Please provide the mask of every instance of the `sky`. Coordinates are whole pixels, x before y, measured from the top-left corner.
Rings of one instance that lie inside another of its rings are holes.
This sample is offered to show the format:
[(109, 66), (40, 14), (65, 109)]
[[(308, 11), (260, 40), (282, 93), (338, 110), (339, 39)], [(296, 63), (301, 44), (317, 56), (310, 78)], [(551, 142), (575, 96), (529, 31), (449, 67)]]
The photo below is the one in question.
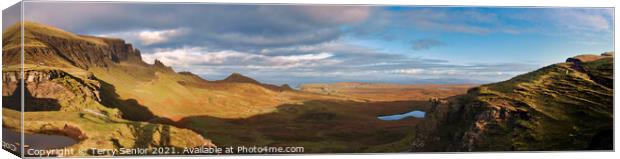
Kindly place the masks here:
[(151, 63), (157, 59), (179, 71), (190, 71), (209, 80), (222, 79), (236, 71), (265, 83), (298, 85), (304, 83), (347, 82), (371, 82), (412, 84), (419, 83), (484, 83), (501, 81), (552, 64), (562, 62), (569, 57), (586, 53), (598, 54), (607, 51), (613, 51), (613, 8), (522, 8), (500, 7), (445, 7), (334, 5), (259, 5), (195, 4), (127, 3), (73, 3), (25, 2), (25, 19), (57, 27), (74, 33), (121, 38), (139, 48), (146, 63)]

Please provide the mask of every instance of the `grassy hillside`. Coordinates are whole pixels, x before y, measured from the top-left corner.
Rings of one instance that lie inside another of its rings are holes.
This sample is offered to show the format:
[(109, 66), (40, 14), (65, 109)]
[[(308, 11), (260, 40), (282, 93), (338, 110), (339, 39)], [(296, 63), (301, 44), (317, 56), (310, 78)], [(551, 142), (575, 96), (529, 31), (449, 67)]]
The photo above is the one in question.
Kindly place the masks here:
[[(143, 148), (157, 146), (194, 147), (204, 145), (213, 146), (211, 141), (192, 131), (168, 125), (127, 120), (129, 116), (145, 116), (141, 113), (150, 113), (148, 109), (125, 103), (132, 103), (130, 99), (120, 97), (110, 84), (101, 79), (86, 68), (105, 68), (110, 65), (119, 68), (121, 61), (130, 63), (136, 61), (130, 45), (120, 44), (122, 40), (75, 35), (55, 28), (35, 23), (26, 22), (24, 26), (26, 31), (24, 77), (25, 98), (24, 131), (31, 133), (41, 133), (66, 135), (79, 141), (73, 148), (84, 148), (83, 154), (87, 148), (95, 147), (102, 148), (139, 147)], [(3, 38), (3, 115), (3, 127), (11, 129), (19, 128), (19, 119), (20, 101), (20, 85), (19, 46), (19, 25), (15, 25), (5, 31)], [(150, 79), (155, 77), (142, 74), (133, 76), (140, 79)], [(140, 61), (133, 64), (143, 67), (150, 66)], [(140, 118), (146, 120), (157, 117), (153, 115), (148, 118)], [(115, 69), (108, 69), (111, 73)], [(85, 54), (86, 51), (93, 54)]]
[(529, 73), (518, 76), (503, 82), (489, 84), (470, 90), (468, 94), (454, 99), (450, 103), (442, 106), (451, 109), (447, 112), (435, 112), (447, 114), (441, 116), (444, 121), (438, 123), (442, 142), (448, 144), (441, 146), (433, 145), (417, 150), (422, 151), (497, 151), (520, 150), (564, 150), (611, 149), (613, 144), (613, 82), (613, 56), (608, 56), (590, 61), (573, 61), (551, 65)]

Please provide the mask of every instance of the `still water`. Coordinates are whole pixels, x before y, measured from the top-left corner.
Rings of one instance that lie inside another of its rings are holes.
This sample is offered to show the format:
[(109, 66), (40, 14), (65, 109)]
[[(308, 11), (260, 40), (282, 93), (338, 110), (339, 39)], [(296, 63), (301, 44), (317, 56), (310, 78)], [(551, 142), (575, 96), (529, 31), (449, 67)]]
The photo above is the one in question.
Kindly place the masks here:
[[(60, 135), (37, 134), (29, 133), (24, 133), (25, 143), (27, 145), (32, 149), (42, 150), (43, 149), (56, 149), (71, 146), (78, 143), (78, 141), (72, 138), (66, 136)], [(20, 136), (21, 136), (19, 132), (11, 129), (6, 128), (2, 128), (2, 140), (7, 143), (12, 144), (16, 144), (20, 143)]]
[(393, 115), (379, 116), (378, 119), (386, 121), (390, 121), (401, 120), (409, 117), (420, 118), (424, 118), (426, 113), (423, 111), (416, 110), (414, 111), (409, 112), (402, 114), (397, 114)]

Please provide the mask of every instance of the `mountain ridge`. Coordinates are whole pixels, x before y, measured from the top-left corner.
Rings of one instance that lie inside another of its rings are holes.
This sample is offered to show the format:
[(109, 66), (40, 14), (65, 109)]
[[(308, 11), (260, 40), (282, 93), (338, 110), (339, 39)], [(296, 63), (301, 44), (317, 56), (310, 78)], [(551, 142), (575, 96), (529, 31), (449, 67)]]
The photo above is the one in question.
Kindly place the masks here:
[[(92, 67), (107, 67), (112, 63), (128, 63), (141, 66), (149, 66), (162, 72), (172, 73), (176, 73), (172, 67), (166, 65), (156, 58), (152, 64), (148, 64), (142, 60), (140, 50), (133, 48), (132, 44), (127, 43), (123, 40), (118, 38), (100, 37), (85, 35), (78, 35), (50, 26), (34, 22), (27, 22), (23, 23), (25, 34), (24, 48), (26, 53), (24, 59), (26, 64), (63, 67), (75, 67), (87, 70)], [(8, 65), (15, 65), (19, 64), (19, 47), (12, 47), (19, 44), (18, 35), (16, 32), (20, 32), (21, 23), (18, 23), (3, 31), (4, 38), (4, 45), (8, 47), (2, 49), (6, 52), (3, 56), (3, 64)], [(262, 86), (268, 89), (277, 91), (292, 90), (284, 87), (261, 83), (249, 77), (237, 73), (233, 73), (225, 79), (216, 81), (217, 82), (227, 82), (250, 83)], [(199, 76), (195, 76), (201, 78), (199, 81), (208, 81)]]

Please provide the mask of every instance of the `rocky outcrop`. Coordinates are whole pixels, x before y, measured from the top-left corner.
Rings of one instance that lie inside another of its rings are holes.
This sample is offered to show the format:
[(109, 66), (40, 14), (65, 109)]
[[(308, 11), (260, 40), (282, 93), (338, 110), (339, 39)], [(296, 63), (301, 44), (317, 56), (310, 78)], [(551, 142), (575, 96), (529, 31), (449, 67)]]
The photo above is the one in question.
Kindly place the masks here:
[[(98, 81), (88, 78), (95, 78), (90, 76), (84, 79), (69, 74), (60, 70), (26, 70), (24, 73), (24, 96), (26, 104), (26, 111), (58, 110), (63, 111), (82, 110), (79, 107), (95, 102), (102, 102), (99, 94), (100, 88)], [(14, 71), (5, 71), (3, 74), (3, 99), (7, 103), (3, 106), (19, 106), (21, 92), (19, 91), (20, 85), (20, 72)]]
[(569, 58), (566, 60), (568, 63), (572, 63), (571, 67), (577, 70), (587, 74), (591, 79), (598, 83), (607, 86), (605, 87), (613, 88), (613, 62), (614, 52), (606, 52), (599, 55), (580, 55), (575, 57)]
[(433, 135), (439, 131), (438, 128), (442, 123), (445, 123), (446, 117), (445, 117), (447, 109), (451, 105), (446, 102), (440, 102), (436, 99), (430, 99), (431, 109), (426, 112), (425, 121), (416, 126), (415, 129), (414, 139), (411, 144), (411, 148), (410, 151), (415, 152), (428, 151), (432, 145), (429, 145), (429, 143), (435, 143), (440, 141), (441, 137)]
[(53, 134), (57, 134), (67, 136), (74, 139), (78, 141), (84, 140), (84, 139), (88, 138), (86, 134), (77, 126), (67, 124), (63, 124), (65, 125), (61, 127), (53, 124), (45, 124), (36, 130), (31, 130), (35, 132), (33, 133)]
[(162, 72), (167, 72), (174, 73), (174, 70), (170, 67), (165, 65), (160, 61), (156, 59), (154, 60), (154, 64), (151, 66), (157, 70), (158, 70)]
[(294, 89), (290, 86), (288, 84), (284, 84), (280, 86), (280, 89), (283, 91), (293, 91)]
[(613, 58), (614, 56), (614, 52), (605, 52), (599, 55), (594, 55), (588, 54), (584, 55), (580, 55), (573, 57), (567, 59), (566, 62), (570, 62), (578, 64), (586, 62), (590, 62), (606, 58)]
[(126, 44), (123, 40), (117, 39), (110, 39), (100, 38), (105, 43), (101, 44), (90, 43), (87, 41), (82, 41), (63, 38), (33, 32), (34, 38), (31, 40), (35, 40), (46, 43), (46, 47), (25, 47), (25, 56), (26, 62), (37, 64), (42, 63), (48, 65), (50, 64), (57, 65), (57, 63), (44, 62), (50, 59), (43, 60), (39, 60), (39, 58), (53, 57), (59, 57), (62, 59), (56, 62), (65, 61), (72, 65), (83, 69), (87, 69), (90, 67), (106, 67), (108, 62), (115, 62), (117, 63), (122, 61), (141, 62), (141, 56), (139, 50), (133, 48), (131, 44)]

